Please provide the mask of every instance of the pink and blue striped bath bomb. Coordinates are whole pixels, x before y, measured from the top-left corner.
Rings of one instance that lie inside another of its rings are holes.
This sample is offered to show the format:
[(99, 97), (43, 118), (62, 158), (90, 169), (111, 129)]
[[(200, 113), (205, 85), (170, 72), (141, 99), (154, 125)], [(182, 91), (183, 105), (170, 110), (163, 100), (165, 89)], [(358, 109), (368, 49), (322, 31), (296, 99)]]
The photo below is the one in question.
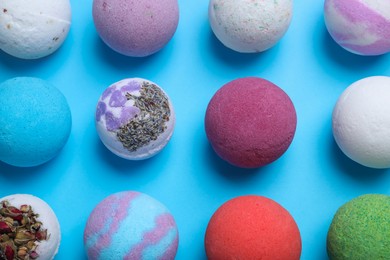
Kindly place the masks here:
[(332, 38), (341, 46), (345, 49), (353, 53), (361, 55), (380, 55), (390, 52), (390, 1), (376, 0), (326, 0), (324, 7), (325, 24)]
[(173, 36), (177, 28), (179, 19), (179, 13), (178, 0), (139, 0), (135, 1), (129, 0), (93, 0), (93, 18), (96, 29), (102, 40), (112, 49), (126, 56), (139, 57), (143, 57), (148, 56), (162, 49), (170, 40)]
[(165, 206), (153, 198), (145, 194), (133, 191), (126, 191), (110, 195), (97, 205), (89, 217), (84, 232), (84, 244), (87, 254), (89, 260), (126, 259), (162, 259), (167, 260), (174, 259), (178, 248), (178, 230), (174, 218)]

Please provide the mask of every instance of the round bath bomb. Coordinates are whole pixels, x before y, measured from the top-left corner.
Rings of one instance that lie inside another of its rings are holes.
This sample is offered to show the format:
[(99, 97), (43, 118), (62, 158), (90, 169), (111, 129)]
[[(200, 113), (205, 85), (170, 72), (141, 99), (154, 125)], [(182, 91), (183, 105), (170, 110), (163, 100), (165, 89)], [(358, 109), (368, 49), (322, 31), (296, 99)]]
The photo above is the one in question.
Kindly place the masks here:
[(333, 134), (336, 142), (342, 151), (351, 159), (365, 166), (375, 168), (390, 168), (390, 108), (389, 104), (390, 96), (390, 77), (380, 76), (375, 76), (362, 79), (349, 86), (342, 94), (339, 98), (334, 109), (332, 118), (333, 130)]
[(23, 0), (2, 0), (0, 4), (0, 49), (13, 56), (24, 59), (37, 59), (51, 54), (61, 46), (68, 34), (71, 22), (71, 8), (69, 0), (54, 0), (56, 1), (40, 0), (29, 1)]
[(333, 39), (341, 46), (345, 49), (353, 53), (361, 55), (380, 55), (390, 52), (390, 2), (381, 0), (325, 0), (324, 13), (326, 26)]
[(259, 167), (270, 163), (277, 159), (287, 150), (293, 139), (295, 133), (297, 120), (295, 109), (289, 97), (282, 89), (270, 82), (264, 79), (252, 77), (247, 77), (231, 81), (218, 90), (211, 100), (207, 108), (205, 119), (205, 128), (208, 139), (216, 153), (223, 159), (232, 164), (240, 167), (249, 168)]
[(238, 52), (247, 53), (252, 53), (265, 51), (273, 46), (281, 39), (288, 29), (292, 16), (293, 0), (281, 0), (277, 1), (271, 0), (210, 0), (209, 5), (209, 19), (212, 30), (218, 39), (227, 47)]
[[(55, 214), (48, 204), (42, 200), (34, 196), (25, 194), (15, 194), (0, 199), (0, 234), (5, 234), (12, 239), (7, 242), (0, 244), (0, 259), (25, 259), (52, 260), (58, 251), (61, 239), (60, 225)], [(24, 229), (28, 229), (26, 233), (20, 231)], [(18, 256), (21, 258), (16, 258)]]
[(51, 84), (41, 79), (25, 77), (19, 77), (5, 81), (0, 86), (0, 160), (14, 166), (25, 167), (36, 166), (44, 163), (55, 157), (66, 143), (70, 134), (71, 126), (71, 113), (67, 101), (61, 92)]
[(179, 9), (177, 0), (140, 0), (136, 1), (128, 0), (119, 1), (115, 0), (93, 0), (93, 17), (96, 29), (102, 40), (111, 48), (121, 54), (134, 57), (141, 57), (148, 56), (158, 51), (164, 47), (174, 35), (179, 21)]
[(174, 260), (178, 246), (178, 230), (174, 218), (164, 205), (159, 202), (148, 195), (132, 191), (127, 191), (114, 194), (106, 198), (96, 206), (89, 217), (84, 233), (84, 244), (87, 254), (89, 260), (102, 259), (155, 259)]
[(356, 198), (348, 202), (338, 209), (333, 219), (328, 232), (327, 241), (327, 250), (329, 258), (333, 260), (348, 260), (367, 259), (371, 260), (378, 259), (388, 259), (390, 255), (390, 196), (375, 194), (367, 194)]
[(249, 195), (245, 196), (237, 197), (225, 203), (215, 212), (210, 221), (207, 228), (205, 238), (205, 247), (207, 256), (209, 260), (228, 259), (253, 259), (272, 260), (276, 259), (293, 260), (299, 260), (301, 252), (301, 239), (299, 230), (294, 220), (287, 210), (273, 200), (260, 196)]
[(167, 144), (173, 133), (175, 122), (175, 115), (171, 101), (164, 91), (157, 85), (151, 81), (139, 78), (130, 78), (119, 81), (113, 84), (104, 91), (99, 100), (97, 106), (95, 119), (97, 132), (105, 146), (115, 154), (123, 158), (131, 160), (139, 160), (148, 158), (153, 156), (162, 150)]

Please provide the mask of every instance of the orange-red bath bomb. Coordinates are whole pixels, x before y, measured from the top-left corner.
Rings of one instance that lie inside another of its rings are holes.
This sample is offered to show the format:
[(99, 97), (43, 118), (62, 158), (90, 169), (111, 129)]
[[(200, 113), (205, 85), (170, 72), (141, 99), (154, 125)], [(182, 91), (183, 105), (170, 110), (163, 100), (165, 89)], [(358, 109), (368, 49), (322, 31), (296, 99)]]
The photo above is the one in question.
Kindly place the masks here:
[(243, 196), (232, 199), (222, 205), (213, 215), (208, 225), (205, 237), (205, 247), (207, 256), (209, 260), (226, 260), (230, 259), (251, 260), (299, 260), (301, 253), (301, 239), (299, 230), (297, 225), (290, 213), (280, 205), (273, 200), (260, 196)]

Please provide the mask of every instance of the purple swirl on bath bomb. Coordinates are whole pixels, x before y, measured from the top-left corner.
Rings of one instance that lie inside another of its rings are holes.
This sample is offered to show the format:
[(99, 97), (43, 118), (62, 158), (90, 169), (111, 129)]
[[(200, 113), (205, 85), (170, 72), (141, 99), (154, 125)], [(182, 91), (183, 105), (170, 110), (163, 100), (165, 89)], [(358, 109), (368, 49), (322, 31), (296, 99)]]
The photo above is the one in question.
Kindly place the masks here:
[(114, 107), (123, 107), (125, 104), (127, 100), (127, 99), (121, 90), (115, 90), (111, 95), (109, 102), (109, 106)]
[(158, 259), (169, 260), (174, 259), (177, 251), (178, 243), (178, 231), (173, 217), (166, 208), (166, 207), (156, 200), (145, 194), (132, 191), (127, 191), (114, 194), (108, 197), (98, 204), (91, 214), (84, 231), (84, 244), (87, 254), (89, 260), (102, 259)]
[(381, 0), (326, 0), (324, 7), (325, 23), (328, 30), (333, 39), (341, 46), (350, 52), (362, 55), (380, 55), (390, 52), (390, 2)]
[(96, 109), (96, 114), (95, 116), (96, 122), (101, 122), (105, 125), (107, 130), (113, 132), (118, 131), (121, 127), (125, 125), (133, 119), (134, 119), (136, 115), (140, 113), (140, 109), (132, 104), (134, 103), (128, 101), (127, 95), (131, 93), (135, 93), (141, 89), (141, 84), (135, 80), (132, 80), (128, 82), (122, 82), (119, 84), (114, 84), (109, 87), (105, 90), (101, 96)]
[(103, 102), (99, 101), (96, 109), (96, 121), (100, 121), (102, 116), (105, 114), (106, 110), (106, 104)]
[(103, 93), (101, 97), (102, 100), (106, 99), (106, 98), (112, 94), (112, 93), (116, 88), (115, 84), (114, 86), (113, 84), (112, 86), (108, 87)]
[(129, 82), (126, 85), (121, 88), (121, 91), (124, 92), (132, 92), (139, 91), (141, 88), (141, 84), (138, 82), (134, 80)]
[(107, 112), (105, 113), (105, 117), (107, 128), (107, 130), (111, 131), (115, 131), (116, 130), (121, 126), (120, 119), (114, 116), (113, 113), (109, 112)]

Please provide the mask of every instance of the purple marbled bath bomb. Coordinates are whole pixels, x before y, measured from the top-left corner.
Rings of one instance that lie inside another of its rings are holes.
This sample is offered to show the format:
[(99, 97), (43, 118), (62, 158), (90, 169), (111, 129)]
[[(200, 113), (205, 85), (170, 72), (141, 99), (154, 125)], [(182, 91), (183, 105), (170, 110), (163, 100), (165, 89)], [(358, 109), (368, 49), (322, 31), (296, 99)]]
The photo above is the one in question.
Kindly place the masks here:
[(380, 55), (390, 52), (390, 1), (386, 0), (326, 0), (324, 8), (325, 22), (327, 28), (331, 36), (340, 46), (353, 53), (361, 55)]
[(106, 198), (95, 207), (88, 219), (84, 232), (84, 245), (89, 260), (108, 259), (154, 259), (173, 260), (176, 254), (179, 240), (177, 227), (173, 216), (163, 204), (151, 197), (145, 194), (133, 191), (126, 191), (111, 195)]
[(110, 48), (124, 55), (136, 57), (142, 57), (150, 55), (158, 51), (164, 47), (174, 35), (178, 24), (179, 16), (178, 0), (139, 0), (135, 1), (127, 0), (93, 0), (93, 17), (96, 29), (101, 38)]

